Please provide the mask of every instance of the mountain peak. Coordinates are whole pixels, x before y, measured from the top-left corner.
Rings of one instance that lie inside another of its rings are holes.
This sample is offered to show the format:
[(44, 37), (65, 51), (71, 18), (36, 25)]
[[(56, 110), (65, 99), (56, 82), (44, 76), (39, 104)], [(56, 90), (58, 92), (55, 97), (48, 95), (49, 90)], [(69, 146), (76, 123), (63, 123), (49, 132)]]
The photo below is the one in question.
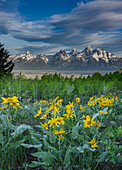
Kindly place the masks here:
[(75, 48), (68, 54), (72, 55), (76, 55), (78, 52)]
[(27, 50), (26, 55), (32, 54), (28, 51)]
[(92, 53), (93, 49), (92, 51), (91, 45), (90, 45), (83, 50), (87, 56), (88, 55), (91, 53)]
[(89, 46), (87, 47), (91, 52), (92, 49), (90, 43)]

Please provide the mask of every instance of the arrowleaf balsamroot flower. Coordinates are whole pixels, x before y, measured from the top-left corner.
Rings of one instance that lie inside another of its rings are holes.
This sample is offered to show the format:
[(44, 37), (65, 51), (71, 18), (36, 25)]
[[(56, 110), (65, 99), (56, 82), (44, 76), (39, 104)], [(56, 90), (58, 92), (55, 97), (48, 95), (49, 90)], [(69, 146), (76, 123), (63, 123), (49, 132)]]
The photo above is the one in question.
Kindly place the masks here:
[(94, 116), (91, 120), (89, 115), (86, 116), (86, 117), (86, 120), (83, 120), (85, 129), (87, 127), (91, 128), (89, 127), (92, 126), (97, 122), (92, 120), (96, 119), (95, 118)]
[(104, 115), (108, 113), (108, 112), (101, 111), (97, 111), (102, 115)]
[(8, 103), (13, 106), (13, 109), (14, 107), (17, 111), (17, 107), (16, 106), (20, 107), (21, 108), (22, 108), (19, 103), (18, 97), (15, 96), (11, 98), (9, 96), (8, 98), (2, 97), (1, 98), (3, 101), (2, 105), (3, 104), (7, 104)]
[(42, 109), (41, 106), (37, 114), (33, 116), (35, 117), (33, 118), (35, 118), (41, 115), (41, 111)]
[(60, 135), (66, 132), (61, 128), (60, 131), (56, 130), (55, 130), (52, 132), (56, 135)]
[(43, 124), (41, 124), (44, 129), (45, 127), (48, 131), (48, 123), (46, 122)]
[(5, 109), (9, 106), (7, 105), (3, 107), (0, 107), (0, 109)]
[(39, 118), (42, 119), (46, 118), (48, 114), (44, 113), (46, 114), (43, 114), (43, 116)]
[(92, 148), (95, 149), (93, 148), (98, 147), (97, 143), (99, 142), (96, 142), (96, 139), (94, 139), (90, 142), (87, 143), (90, 143)]
[(73, 102), (71, 103), (70, 101), (68, 105), (67, 104), (65, 109), (69, 109), (73, 110), (74, 108)]
[(62, 134), (59, 136), (59, 140), (62, 140), (64, 137)]
[(80, 103), (80, 98), (76, 97), (78, 98), (75, 99), (77, 103)]
[(58, 126), (58, 122), (57, 122), (56, 118), (50, 118), (52, 119), (48, 121), (48, 124), (51, 124), (49, 126), (51, 127), (52, 125), (54, 130), (55, 126)]
[(101, 126), (99, 122), (99, 119), (97, 122), (92, 125), (97, 128), (101, 127)]
[(74, 111), (70, 109), (68, 109), (66, 110), (67, 114), (62, 115), (67, 118), (66, 119), (70, 118), (69, 117), (73, 118), (73, 115), (75, 118), (75, 114), (73, 114)]
[(83, 110), (85, 110), (85, 106), (84, 108), (81, 104), (80, 107), (80, 109)]
[(65, 121), (63, 119), (65, 118), (57, 116), (56, 120), (59, 125), (61, 124), (64, 125), (65, 123)]

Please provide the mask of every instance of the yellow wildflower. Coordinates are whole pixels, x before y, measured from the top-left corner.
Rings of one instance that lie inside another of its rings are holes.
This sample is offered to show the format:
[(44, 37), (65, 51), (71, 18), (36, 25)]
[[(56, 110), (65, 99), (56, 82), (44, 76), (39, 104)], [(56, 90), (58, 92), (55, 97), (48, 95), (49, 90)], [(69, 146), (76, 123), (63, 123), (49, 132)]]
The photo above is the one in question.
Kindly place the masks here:
[(90, 106), (94, 106), (95, 105), (95, 101), (88, 101), (88, 105)]
[(81, 116), (84, 118), (85, 118), (85, 115)]
[(92, 125), (97, 128), (101, 127), (101, 126), (99, 122), (99, 119), (97, 122)]
[(51, 106), (47, 109), (46, 108), (45, 113), (48, 113), (53, 110), (54, 106), (53, 105)]
[(37, 101), (33, 104), (37, 105), (38, 101)]
[(67, 104), (65, 109), (69, 109), (73, 110), (74, 108), (73, 102), (71, 103), (70, 101), (68, 105)]
[(5, 97), (1, 97), (3, 101), (2, 105), (3, 104), (8, 103), (13, 106), (13, 109), (14, 107), (17, 111), (17, 107), (16, 106), (20, 107), (21, 108), (22, 108), (19, 103), (18, 97), (15, 96), (11, 98), (10, 97), (6, 98)]
[(56, 135), (60, 135), (66, 132), (61, 128), (60, 131), (56, 130), (55, 130), (52, 132)]
[(9, 103), (7, 99), (8, 98), (2, 97), (1, 98), (3, 101), (4, 102), (0, 104), (4, 104)]
[(15, 102), (10, 102), (10, 105), (12, 105), (14, 109), (15, 107), (16, 111), (17, 109), (16, 105), (17, 106), (21, 108), (22, 108), (19, 103)]
[(46, 118), (48, 114), (44, 113), (46, 114), (43, 114), (43, 116), (39, 118), (42, 119)]
[(56, 102), (56, 101), (59, 97), (58, 95), (52, 102), (52, 104)]
[(62, 134), (59, 136), (59, 140), (62, 140), (64, 137)]
[(42, 108), (40, 106), (40, 108), (37, 114), (33, 116), (35, 117), (33, 118), (35, 118), (41, 115)]
[(0, 107), (0, 109), (5, 109), (9, 106), (7, 105), (3, 107)]
[(46, 122), (43, 124), (41, 124), (44, 129), (45, 127), (48, 131), (48, 123)]
[(76, 97), (78, 98), (75, 99), (77, 103), (80, 103), (80, 98)]
[(67, 114), (62, 115), (67, 118), (66, 119), (70, 118), (68, 117), (74, 118), (72, 117), (76, 115), (72, 113), (74, 112), (74, 111), (70, 109), (68, 109), (66, 110)]
[(88, 114), (86, 117), (86, 120), (83, 120), (85, 129), (87, 127), (91, 128), (89, 127), (94, 125), (93, 124), (97, 123), (95, 122), (97, 121), (92, 121), (96, 118), (94, 116), (91, 120), (89, 115)]
[(109, 113), (107, 112), (101, 111), (97, 111), (102, 115)]
[(48, 121), (48, 125), (49, 123), (51, 128), (52, 125), (54, 130), (55, 126), (58, 126), (58, 123), (56, 119), (54, 118), (50, 118), (52, 119)]
[(63, 121), (64, 118), (57, 116), (56, 120), (59, 125), (62, 124), (64, 125), (65, 123), (65, 121)]
[(98, 147), (97, 143), (99, 142), (96, 142), (96, 139), (94, 139), (90, 142), (87, 143), (90, 143), (92, 148), (95, 149), (93, 148)]
[(81, 104), (80, 107), (80, 109), (83, 110), (85, 110), (85, 106), (84, 108)]
[(57, 105), (62, 105), (63, 99), (59, 99), (57, 102)]

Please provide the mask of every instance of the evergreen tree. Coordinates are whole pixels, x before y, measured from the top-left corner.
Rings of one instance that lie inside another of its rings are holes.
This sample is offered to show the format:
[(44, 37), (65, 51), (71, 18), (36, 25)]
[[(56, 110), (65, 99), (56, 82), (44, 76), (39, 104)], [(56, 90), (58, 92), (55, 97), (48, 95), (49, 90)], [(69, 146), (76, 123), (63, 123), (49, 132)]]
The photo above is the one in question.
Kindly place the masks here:
[(10, 56), (8, 51), (6, 49), (5, 50), (3, 46), (5, 45), (0, 43), (0, 77), (5, 76), (3, 75), (8, 75), (6, 76), (10, 75), (11, 72), (14, 66), (14, 62), (13, 64), (12, 60), (9, 60), (9, 56)]

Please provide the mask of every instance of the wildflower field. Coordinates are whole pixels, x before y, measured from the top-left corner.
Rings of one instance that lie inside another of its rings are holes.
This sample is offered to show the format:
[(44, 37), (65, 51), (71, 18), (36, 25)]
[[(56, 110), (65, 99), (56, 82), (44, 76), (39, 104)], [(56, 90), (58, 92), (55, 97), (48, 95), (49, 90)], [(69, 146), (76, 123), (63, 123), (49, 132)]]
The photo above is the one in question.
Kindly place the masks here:
[(122, 158), (121, 154), (122, 148), (121, 143), (122, 129), (121, 125), (122, 111), (122, 72), (114, 72), (116, 73), (102, 76), (96, 72), (92, 77), (84, 78), (81, 77), (77, 78), (64, 78), (60, 75), (44, 75), (40, 81), (37, 76), (34, 80), (28, 79), (23, 75), (19, 75), (18, 77), (1, 78), (0, 91), (1, 95), (0, 104), (0, 170), (16, 170), (33, 169), (65, 170), (75, 170), (118, 169), (122, 169), (121, 162)]

